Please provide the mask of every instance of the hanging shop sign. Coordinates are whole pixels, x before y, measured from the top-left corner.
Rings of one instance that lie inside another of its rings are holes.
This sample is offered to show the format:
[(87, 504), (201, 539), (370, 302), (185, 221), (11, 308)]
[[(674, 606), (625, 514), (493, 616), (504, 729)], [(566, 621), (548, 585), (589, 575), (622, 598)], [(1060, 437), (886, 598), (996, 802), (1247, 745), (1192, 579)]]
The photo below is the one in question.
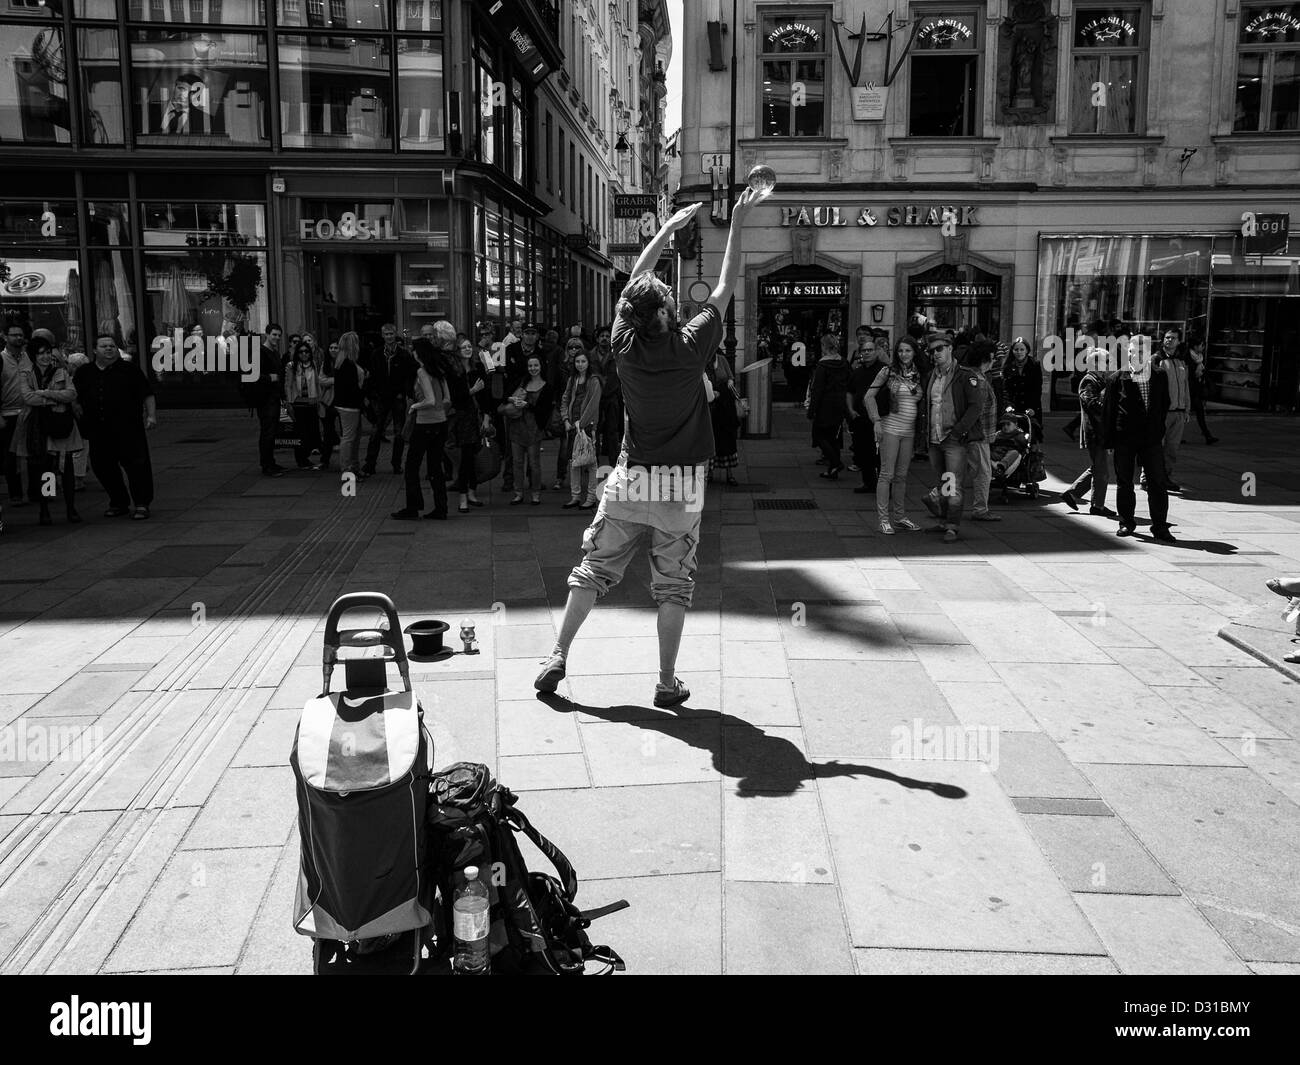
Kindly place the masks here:
[(996, 283), (957, 282), (945, 283), (912, 282), (909, 286), (909, 297), (911, 301), (919, 302), (931, 300), (994, 300), (1000, 297), (1000, 286)]
[(551, 69), (536, 42), (526, 28), (526, 18), (519, 8), (518, 0), (480, 0), (495, 27), (503, 34), (514, 57), (533, 85), (538, 85), (551, 73)]
[(947, 223), (959, 227), (972, 227), (980, 224), (977, 216), (978, 206), (932, 205), (909, 204), (891, 206), (880, 209), (831, 206), (789, 206), (781, 208), (781, 227), (844, 227), (854, 224), (861, 227), (874, 227), (882, 222), (888, 226), (942, 226)]
[(598, 246), (597, 234), (592, 226), (586, 226), (581, 232), (577, 233), (566, 234), (564, 238), (565, 247), (572, 250), (584, 250)]
[(1289, 214), (1255, 214), (1254, 232), (1245, 235), (1244, 255), (1269, 255), (1286, 253), (1289, 236)]
[(372, 219), (361, 218), (354, 212), (348, 211), (343, 213), (338, 221), (328, 218), (313, 219), (305, 218), (299, 221), (299, 237), (304, 240), (390, 240), (395, 238), (391, 217), (380, 217)]
[(848, 293), (847, 281), (760, 281), (760, 299), (811, 298), (825, 299), (829, 298), (842, 299), (847, 297)]
[(640, 220), (643, 214), (649, 213), (657, 217), (659, 208), (658, 197), (653, 194), (614, 194), (614, 219), (633, 219)]

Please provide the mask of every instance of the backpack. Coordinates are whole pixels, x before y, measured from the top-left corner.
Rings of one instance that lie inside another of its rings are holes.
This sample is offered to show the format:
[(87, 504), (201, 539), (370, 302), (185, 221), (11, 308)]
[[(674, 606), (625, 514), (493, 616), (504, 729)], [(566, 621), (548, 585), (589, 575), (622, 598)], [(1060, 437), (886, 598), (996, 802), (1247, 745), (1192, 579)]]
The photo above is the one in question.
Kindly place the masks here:
[[(489, 948), (494, 974), (584, 975), (587, 960), (603, 963), (602, 975), (626, 969), (622, 959), (609, 946), (593, 946), (585, 930), (594, 919), (629, 906), (625, 899), (588, 912), (576, 908), (577, 876), (564, 854), (534, 827), (517, 807), (515, 794), (494, 780), (486, 765), (461, 762), (433, 775), (430, 786), (429, 851), (442, 900), (441, 929), (451, 929), (454, 892), (461, 870), (473, 864), (492, 871), (489, 880), (490, 915)], [(523, 833), (551, 862), (560, 878), (527, 869), (515, 833)], [(451, 951), (450, 935), (438, 937)]]

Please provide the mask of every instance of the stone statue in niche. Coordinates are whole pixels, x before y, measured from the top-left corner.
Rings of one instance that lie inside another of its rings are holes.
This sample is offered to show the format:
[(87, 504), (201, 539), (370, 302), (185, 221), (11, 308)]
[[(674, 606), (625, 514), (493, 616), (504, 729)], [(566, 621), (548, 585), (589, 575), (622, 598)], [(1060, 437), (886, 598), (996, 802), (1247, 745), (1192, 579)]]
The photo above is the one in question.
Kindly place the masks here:
[(1050, 15), (1047, 0), (1017, 0), (1012, 4), (1010, 15), (1001, 21), (998, 63), (998, 92), (1002, 122), (1007, 124), (1050, 123), (1055, 122), (1055, 91), (1057, 58), (1056, 19)]
[(811, 228), (798, 227), (791, 230), (792, 238), (792, 250), (793, 264), (799, 266), (808, 266), (814, 264), (815, 256), (815, 240), (816, 230)]

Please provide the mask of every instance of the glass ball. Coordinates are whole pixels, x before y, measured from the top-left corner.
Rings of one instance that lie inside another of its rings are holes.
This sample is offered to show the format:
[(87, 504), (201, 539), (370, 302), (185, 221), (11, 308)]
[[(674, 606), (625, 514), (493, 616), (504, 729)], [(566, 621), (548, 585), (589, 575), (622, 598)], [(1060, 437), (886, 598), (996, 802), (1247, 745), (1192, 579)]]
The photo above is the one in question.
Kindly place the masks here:
[(774, 170), (766, 164), (759, 164), (752, 168), (748, 176), (748, 187), (761, 196), (771, 193), (775, 189), (776, 177)]

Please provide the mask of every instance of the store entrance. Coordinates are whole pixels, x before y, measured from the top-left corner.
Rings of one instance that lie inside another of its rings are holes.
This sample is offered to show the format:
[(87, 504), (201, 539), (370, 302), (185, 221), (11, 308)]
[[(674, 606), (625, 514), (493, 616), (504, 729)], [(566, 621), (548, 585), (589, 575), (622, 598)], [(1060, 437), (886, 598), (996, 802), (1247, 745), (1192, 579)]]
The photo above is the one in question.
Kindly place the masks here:
[(359, 333), (363, 352), (378, 340), (382, 325), (396, 322), (396, 257), (393, 253), (348, 251), (314, 253), (309, 256), (310, 324), (318, 340), (327, 343), (347, 332)]
[(820, 356), (822, 335), (830, 333), (840, 337), (841, 354), (846, 354), (845, 340), (848, 318), (848, 279), (818, 266), (790, 266), (760, 278), (758, 297), (758, 359), (773, 357), (773, 401), (802, 403), (815, 364)]
[(1300, 299), (1293, 297), (1234, 296), (1215, 296), (1206, 362), (1206, 399), (1211, 403), (1269, 411), (1296, 411), (1300, 406)]
[(945, 330), (979, 332), (989, 337), (999, 338), (1002, 286), (1001, 278), (968, 264), (964, 266), (944, 264), (912, 276), (908, 285), (908, 318), (924, 316), (932, 327)]

